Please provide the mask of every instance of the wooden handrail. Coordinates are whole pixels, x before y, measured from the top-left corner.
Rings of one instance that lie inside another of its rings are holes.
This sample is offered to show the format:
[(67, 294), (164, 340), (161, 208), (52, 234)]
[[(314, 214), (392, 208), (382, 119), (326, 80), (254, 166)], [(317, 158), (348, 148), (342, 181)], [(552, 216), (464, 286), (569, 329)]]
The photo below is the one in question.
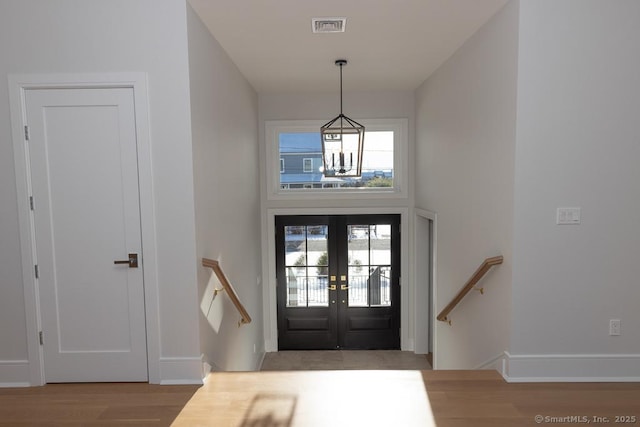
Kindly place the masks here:
[(218, 292), (225, 291), (242, 317), (238, 325), (247, 324), (251, 322), (251, 318), (243, 305), (240, 301), (233, 287), (226, 277), (220, 266), (218, 261), (205, 258), (202, 259), (202, 266), (212, 268), (223, 287), (222, 289), (216, 289), (216, 294)]
[(487, 272), (492, 266), (501, 264), (503, 261), (503, 256), (498, 256), (485, 259), (475, 272), (460, 291), (446, 307), (441, 311), (437, 317), (437, 320), (446, 322), (450, 322), (448, 315), (466, 295)]

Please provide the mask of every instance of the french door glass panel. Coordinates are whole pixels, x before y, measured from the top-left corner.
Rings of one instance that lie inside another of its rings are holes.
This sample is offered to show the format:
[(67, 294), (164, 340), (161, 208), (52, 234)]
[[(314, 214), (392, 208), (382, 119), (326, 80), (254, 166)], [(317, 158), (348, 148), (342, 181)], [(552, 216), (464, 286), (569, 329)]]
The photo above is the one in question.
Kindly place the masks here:
[(349, 307), (358, 307), (391, 306), (391, 301), (390, 287), (391, 283), (391, 226), (387, 224), (348, 224), (347, 229), (348, 238), (349, 286)]
[(327, 225), (298, 225), (296, 226), (285, 226), (285, 258), (287, 293), (287, 307), (328, 307), (328, 251)]

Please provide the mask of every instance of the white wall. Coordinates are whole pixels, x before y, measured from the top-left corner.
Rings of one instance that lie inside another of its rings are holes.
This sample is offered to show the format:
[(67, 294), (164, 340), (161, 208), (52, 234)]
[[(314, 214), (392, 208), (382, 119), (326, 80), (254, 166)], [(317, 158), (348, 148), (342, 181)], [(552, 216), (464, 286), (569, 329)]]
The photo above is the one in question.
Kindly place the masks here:
[(196, 381), (201, 373), (199, 361), (193, 187), (187, 47), (186, 8), (184, 0), (124, 0), (81, 2), (66, 0), (47, 2), (32, 0), (4, 0), (0, 4), (0, 199), (0, 381), (12, 373), (3, 368), (3, 361), (27, 361), (25, 310), (21, 274), (15, 175), (13, 161), (7, 79), (7, 74), (46, 73), (97, 73), (138, 71), (148, 73), (150, 124), (151, 136), (158, 272), (159, 310), (156, 319), (148, 319), (159, 324), (160, 335), (154, 351), (159, 355), (159, 381)]
[(192, 125), (194, 158), (197, 256), (217, 259), (252, 318), (252, 323), (238, 328), (239, 314), (224, 293), (217, 296), (212, 305), (213, 287), (222, 287), (216, 279), (211, 280), (212, 270), (198, 267), (199, 296), (201, 302), (200, 319), (200, 341), (205, 360), (215, 368), (225, 370), (252, 370), (258, 368), (264, 351), (262, 309), (260, 232), (260, 210), (258, 146), (258, 101), (256, 93), (239, 71), (190, 6), (188, 16)]
[[(337, 67), (335, 67), (336, 77), (336, 92), (313, 92), (312, 87), (308, 93), (284, 93), (280, 94), (268, 93), (259, 94), (261, 121), (270, 120), (329, 120), (338, 115), (340, 107), (339, 76)], [(344, 71), (344, 81), (343, 106), (344, 114), (355, 119), (413, 118), (415, 113), (414, 108), (414, 94), (410, 91), (375, 92), (348, 92), (348, 65)]]
[[(640, 203), (640, 46), (640, 2), (633, 0), (602, 1), (598, 0), (523, 0), (521, 6), (515, 194), (513, 316), (508, 376), (515, 380), (536, 378), (575, 379), (592, 377), (598, 379), (640, 378), (640, 282), (640, 263), (638, 259)], [(556, 208), (564, 206), (582, 207), (582, 224), (575, 226), (555, 225)], [(614, 337), (607, 335), (611, 318), (622, 319), (622, 336)]]
[(468, 369), (484, 365), (508, 349), (511, 284), (514, 162), (518, 20), (518, 1), (508, 4), (470, 39), (418, 89), (416, 99), (416, 206), (437, 213), (436, 312), (445, 307), (485, 258), (503, 254), (505, 262), (491, 271), (479, 285), (486, 287), (484, 296), (472, 291), (450, 315), (452, 326), (436, 321), (435, 365), (440, 369)]

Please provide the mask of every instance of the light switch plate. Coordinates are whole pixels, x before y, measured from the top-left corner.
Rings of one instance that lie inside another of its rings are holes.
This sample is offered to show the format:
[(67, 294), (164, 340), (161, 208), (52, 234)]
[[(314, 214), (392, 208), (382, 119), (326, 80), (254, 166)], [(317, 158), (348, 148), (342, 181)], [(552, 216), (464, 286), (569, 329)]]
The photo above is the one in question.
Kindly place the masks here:
[(557, 212), (556, 225), (579, 225), (581, 222), (581, 207), (561, 207), (557, 208)]

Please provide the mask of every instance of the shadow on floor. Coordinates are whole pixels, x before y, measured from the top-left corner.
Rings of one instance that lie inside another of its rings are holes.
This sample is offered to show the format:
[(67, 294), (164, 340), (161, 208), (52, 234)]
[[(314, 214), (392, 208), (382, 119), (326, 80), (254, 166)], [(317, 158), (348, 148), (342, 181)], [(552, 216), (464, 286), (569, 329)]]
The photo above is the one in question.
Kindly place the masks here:
[(297, 403), (297, 396), (288, 394), (258, 394), (253, 399), (245, 415), (240, 427), (291, 427)]

